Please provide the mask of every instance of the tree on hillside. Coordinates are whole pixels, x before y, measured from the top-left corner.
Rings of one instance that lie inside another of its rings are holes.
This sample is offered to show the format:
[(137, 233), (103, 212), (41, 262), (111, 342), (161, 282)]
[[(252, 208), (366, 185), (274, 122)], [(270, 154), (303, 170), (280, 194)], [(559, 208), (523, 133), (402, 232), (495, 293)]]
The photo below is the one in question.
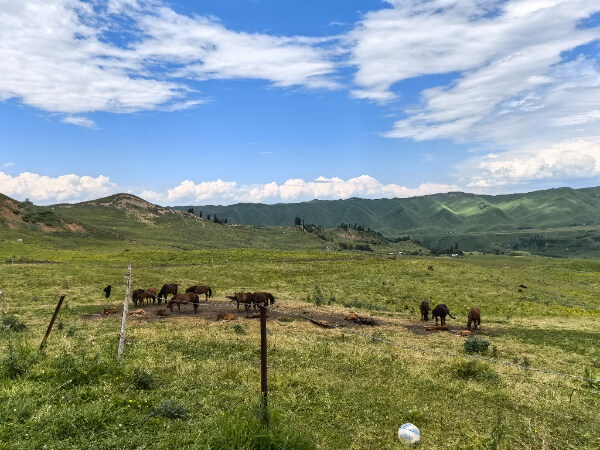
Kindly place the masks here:
[(187, 212), (193, 214), (194, 214), (194, 209), (195, 208), (191, 207), (189, 208), (188, 208)]
[(203, 216), (203, 214), (201, 210), (199, 213), (199, 217), (202, 218)]
[(300, 217), (296, 216), (295, 219), (295, 226), (299, 226), (302, 225), (302, 219)]

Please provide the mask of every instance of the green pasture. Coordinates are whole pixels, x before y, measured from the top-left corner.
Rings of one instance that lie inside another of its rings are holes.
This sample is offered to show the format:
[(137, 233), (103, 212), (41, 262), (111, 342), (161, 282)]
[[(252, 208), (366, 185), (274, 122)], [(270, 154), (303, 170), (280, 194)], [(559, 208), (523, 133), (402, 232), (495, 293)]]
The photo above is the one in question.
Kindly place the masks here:
[[(493, 362), (465, 359), (464, 339), (450, 333), (423, 333), (419, 319), (419, 302), (446, 303), (457, 320), (448, 319), (449, 326), (464, 327), (468, 310), (475, 305), (482, 310), (482, 336), (491, 344), (482, 356), (515, 365), (599, 379), (600, 261), (498, 256), (468, 256), (463, 258), (403, 256), (388, 260), (387, 254), (351, 253), (295, 248), (284, 250), (239, 248), (186, 250), (109, 240), (92, 245), (82, 240), (82, 248), (54, 245), (49, 239), (18, 243), (13, 238), (0, 242), (0, 284), (7, 310), (0, 333), (0, 448), (119, 448), (309, 448), (340, 449), (400, 448), (396, 435), (399, 425), (409, 421), (422, 431), (422, 448), (580, 449), (600, 447), (600, 384), (518, 369)], [(105, 306), (122, 307), (125, 292), (124, 275), (131, 260), (133, 287), (160, 287), (163, 283), (206, 284), (213, 288), (216, 303), (237, 290), (272, 291), (281, 310), (311, 315), (344, 317), (350, 311), (374, 317), (380, 325), (352, 329), (365, 335), (320, 328), (296, 316), (271, 318), (268, 324), (270, 426), (264, 427), (259, 406), (259, 321), (243, 318), (229, 322), (178, 314), (162, 320), (129, 319), (123, 364), (116, 363), (120, 316), (89, 317)], [(66, 294), (65, 303), (43, 354), (37, 350), (60, 294)], [(111, 283), (114, 295), (105, 300), (102, 287)], [(14, 332), (14, 320), (27, 326)], [(413, 348), (440, 352), (444, 355), (418, 351)]]

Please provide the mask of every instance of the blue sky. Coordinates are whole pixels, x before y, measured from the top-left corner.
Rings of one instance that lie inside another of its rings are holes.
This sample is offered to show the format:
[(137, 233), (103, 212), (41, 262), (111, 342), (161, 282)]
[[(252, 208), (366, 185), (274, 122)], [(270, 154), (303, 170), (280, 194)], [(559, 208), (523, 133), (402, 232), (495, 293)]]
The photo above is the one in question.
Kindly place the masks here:
[(181, 1), (169, 0), (0, 0), (0, 192), (21, 200), (27, 198), (39, 204), (80, 201), (126, 191), (163, 205), (251, 202), (294, 202), (313, 199), (404, 197), (457, 190), (489, 194), (526, 191), (563, 186), (582, 187), (600, 185), (600, 4), (595, 0), (411, 0), (323, 2), (319, 1), (237, 0)]

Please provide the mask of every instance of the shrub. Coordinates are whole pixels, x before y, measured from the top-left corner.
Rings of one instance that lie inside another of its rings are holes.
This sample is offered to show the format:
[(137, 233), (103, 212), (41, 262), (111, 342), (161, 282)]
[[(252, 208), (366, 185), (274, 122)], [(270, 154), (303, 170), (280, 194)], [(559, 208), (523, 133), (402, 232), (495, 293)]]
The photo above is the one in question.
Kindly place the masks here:
[(187, 420), (189, 416), (186, 408), (182, 405), (173, 400), (169, 399), (157, 406), (152, 409), (149, 416), (160, 416), (171, 419), (176, 419)]
[(321, 290), (318, 286), (316, 286), (312, 294), (309, 294), (306, 299), (308, 301), (315, 304), (317, 306), (321, 306), (325, 303), (325, 299), (324, 295)]
[(24, 375), (35, 362), (36, 354), (23, 347), (14, 345), (12, 340), (8, 339), (8, 344), (5, 351), (0, 358), (0, 374), (8, 378), (15, 378), (19, 376)]
[(26, 330), (26, 325), (18, 319), (15, 315), (11, 314), (6, 314), (2, 316), (1, 323), (1, 328), (4, 330), (8, 330), (16, 332), (20, 332)]
[(487, 365), (475, 360), (469, 360), (465, 361), (462, 361), (454, 366), (454, 374), (458, 379), (494, 382), (498, 382), (500, 379), (499, 375), (495, 372)]
[(246, 330), (244, 328), (241, 324), (235, 324), (233, 327), (234, 332), (238, 334), (246, 334)]
[(145, 390), (151, 389), (155, 382), (153, 375), (149, 372), (144, 369), (136, 368), (133, 375), (133, 384), (136, 389)]
[(464, 344), (464, 348), (467, 353), (481, 353), (486, 352), (490, 344), (488, 340), (482, 337), (476, 336), (471, 336), (466, 340)]

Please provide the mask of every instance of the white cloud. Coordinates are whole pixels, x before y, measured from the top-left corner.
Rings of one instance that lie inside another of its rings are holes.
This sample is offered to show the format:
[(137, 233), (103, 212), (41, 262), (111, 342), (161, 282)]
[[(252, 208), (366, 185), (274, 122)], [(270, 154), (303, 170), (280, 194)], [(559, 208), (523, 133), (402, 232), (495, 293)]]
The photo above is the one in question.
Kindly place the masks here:
[[(546, 45), (547, 62), (552, 65), (552, 58), (558, 59), (561, 52), (598, 38), (598, 32), (576, 29), (578, 21), (600, 10), (600, 6), (596, 0), (459, 0), (403, 1), (389, 1), (393, 8), (368, 13), (348, 37), (352, 47), (351, 63), (357, 67), (355, 82), (358, 87), (354, 92), (355, 97), (383, 101), (392, 99), (396, 96), (391, 90), (392, 86), (400, 81), (429, 74), (445, 74), (470, 71), (483, 68), (491, 63), (519, 57), (523, 51), (535, 55), (535, 50), (541, 45)], [(522, 60), (520, 72), (511, 75), (524, 75), (528, 64)], [(532, 76), (541, 76), (540, 69), (548, 68), (547, 64), (532, 71)]]
[(429, 183), (422, 184), (416, 188), (411, 188), (394, 184), (384, 184), (372, 177), (364, 175), (358, 177), (346, 180), (337, 177), (331, 178), (320, 177), (312, 181), (305, 181), (301, 179), (289, 179), (281, 184), (274, 182), (257, 185), (239, 185), (235, 182), (227, 182), (220, 180), (196, 183), (187, 179), (178, 186), (168, 191), (164, 199), (171, 204), (176, 203), (197, 203), (229, 204), (239, 202), (293, 202), (314, 199), (343, 199), (352, 197), (375, 198), (407, 197), (459, 190), (457, 186)]
[[(66, 114), (63, 122), (90, 127), (91, 120), (77, 115), (96, 111), (129, 112), (159, 109), (169, 111), (197, 106), (204, 100), (188, 97), (196, 95), (184, 82), (191, 80), (245, 78), (262, 79), (282, 87), (300, 85), (312, 88), (336, 87), (329, 77), (336, 69), (327, 52), (319, 46), (319, 40), (297, 37), (285, 37), (231, 31), (212, 18), (198, 16), (190, 17), (178, 14), (158, 0), (111, 0), (106, 4), (76, 0), (20, 0), (0, 0), (0, 101), (16, 97), (25, 104), (49, 112)], [(131, 36), (132, 40), (124, 46), (111, 43), (106, 36), (113, 31)]]
[(462, 176), (466, 178), (469, 188), (485, 189), (508, 185), (522, 184), (537, 180), (568, 180), (580, 178), (590, 178), (600, 176), (600, 138), (594, 141), (582, 140), (569, 141), (542, 148), (532, 147), (506, 152), (502, 155), (490, 154), (480, 158), (473, 158), (464, 165)]
[(12, 161), (10, 162), (4, 163), (2, 166), (2, 167), (7, 168), (15, 166), (16, 164), (16, 163)]
[(43, 176), (35, 173), (25, 172), (13, 177), (0, 171), (0, 192), (11, 197), (21, 200), (28, 198), (35, 203), (73, 202), (93, 199), (104, 196), (114, 191), (115, 185), (108, 177), (101, 175), (95, 178), (88, 176), (80, 176), (72, 174), (55, 177)]
[[(395, 99), (398, 91), (402, 94), (403, 80), (429, 75), (441, 75), (437, 86), (423, 83), (419, 104), (405, 108), (405, 116), (383, 135), (392, 138), (407, 138), (419, 141), (441, 139), (475, 143), (487, 148), (488, 156), (471, 159), (457, 164), (457, 170), (472, 187), (488, 188), (513, 185), (540, 180), (562, 180), (595, 176), (597, 137), (600, 133), (600, 114), (597, 100), (600, 96), (600, 75), (598, 55), (591, 51), (577, 53), (579, 47), (600, 40), (600, 27), (589, 22), (587, 27), (581, 26), (581, 21), (600, 11), (600, 3), (596, 0), (388, 0), (391, 8), (369, 13), (348, 37), (353, 46), (352, 61), (356, 68), (354, 97), (386, 102)], [(417, 80), (411, 86), (420, 86)]]
[(88, 118), (81, 116), (70, 116), (70, 115), (61, 119), (62, 122), (65, 123), (84, 127), (91, 128), (95, 127), (96, 125), (94, 121)]

